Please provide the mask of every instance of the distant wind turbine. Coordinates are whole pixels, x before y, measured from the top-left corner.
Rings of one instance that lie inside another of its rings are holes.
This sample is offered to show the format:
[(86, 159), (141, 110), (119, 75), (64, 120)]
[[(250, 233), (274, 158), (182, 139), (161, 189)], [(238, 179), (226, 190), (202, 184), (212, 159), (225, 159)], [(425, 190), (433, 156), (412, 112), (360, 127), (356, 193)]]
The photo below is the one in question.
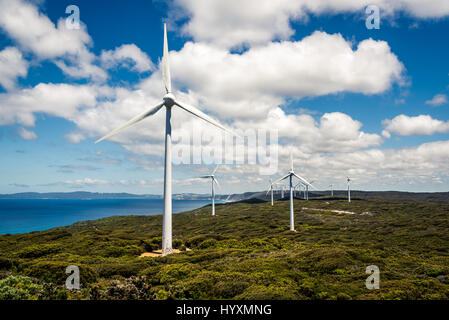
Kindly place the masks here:
[(164, 189), (164, 208), (162, 228), (162, 256), (173, 253), (172, 244), (172, 173), (171, 146), (172, 142), (171, 133), (171, 115), (172, 107), (176, 106), (209, 123), (217, 127), (234, 135), (234, 133), (195, 107), (182, 103), (176, 99), (172, 91), (168, 49), (166, 25), (164, 23), (164, 42), (162, 62), (162, 76), (166, 93), (161, 102), (132, 119), (123, 125), (96, 141), (97, 143), (114, 135), (146, 118), (155, 114), (164, 106), (166, 110), (165, 145)]
[(269, 188), (266, 195), (268, 195), (268, 193), (271, 193), (271, 206), (275, 205), (274, 204), (273, 193), (273, 184), (272, 179), (270, 179), (270, 183)]
[(293, 162), (292, 153), (290, 153), (290, 169), (287, 175), (286, 175), (274, 182), (277, 183), (286, 179), (289, 178), (290, 194), (290, 231), (295, 231), (294, 226), (294, 219), (293, 200), (293, 177), (295, 177), (299, 179), (304, 184), (313, 187), (310, 183), (306, 181), (306, 180), (295, 173), (293, 167)]
[(218, 164), (214, 170), (213, 170), (212, 174), (199, 177), (202, 178), (206, 178), (211, 179), (211, 193), (212, 211), (212, 216), (215, 216), (215, 193), (214, 184), (217, 184), (218, 188), (219, 186), (219, 185), (218, 181), (215, 176), (215, 172), (216, 172), (218, 168)]
[(294, 186), (294, 195), (296, 198), (297, 192), (297, 188), (301, 186), (301, 183), (300, 182), (298, 183)]
[(351, 202), (351, 198), (350, 185), (350, 181), (351, 181), (349, 177), (347, 177), (347, 182), (348, 198), (348, 202)]
[[(305, 200), (309, 200), (309, 185), (305, 185)], [(314, 183), (316, 181), (311, 181), (310, 184)]]
[(331, 189), (331, 195), (333, 198), (334, 194), (333, 189), (333, 184), (330, 184), (329, 186)]

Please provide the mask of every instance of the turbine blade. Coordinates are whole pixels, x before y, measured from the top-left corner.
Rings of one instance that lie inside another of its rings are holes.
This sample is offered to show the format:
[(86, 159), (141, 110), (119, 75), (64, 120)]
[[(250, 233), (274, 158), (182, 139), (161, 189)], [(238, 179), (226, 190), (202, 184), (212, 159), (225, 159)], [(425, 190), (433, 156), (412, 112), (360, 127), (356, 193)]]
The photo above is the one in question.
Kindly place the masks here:
[(207, 176), (201, 176), (198, 178), (211, 178), (211, 176), (209, 175), (205, 175)]
[(290, 176), (290, 174), (287, 174), (287, 175), (275, 181), (273, 184), (276, 184), (282, 181), (283, 180), (284, 180)]
[(215, 174), (215, 173), (217, 170), (219, 166), (218, 164), (214, 170), (213, 169), (212, 175)]
[(295, 173), (292, 174), (300, 180), (303, 181), (304, 184), (309, 186), (313, 188), (315, 188), (314, 186), (305, 179)]
[(192, 106), (182, 103), (175, 101), (175, 104), (186, 111), (209, 123), (233, 135), (237, 135), (236, 133), (222, 125), (220, 123), (204, 113), (200, 110)]
[(215, 182), (218, 188), (219, 187), (220, 189), (220, 184), (219, 184), (217, 179), (215, 177), (211, 178), (213, 179), (213, 182)]
[(162, 68), (162, 74), (163, 80), (165, 87), (167, 93), (171, 93), (172, 90), (171, 85), (171, 79), (169, 63), (168, 47), (167, 36), (166, 25), (164, 22), (164, 45), (163, 49)]
[(110, 137), (125, 129), (150, 116), (153, 115), (161, 109), (164, 104), (163, 101), (156, 106), (146, 111), (132, 119), (120, 127), (117, 128), (112, 131), (108, 134), (97, 140), (95, 143), (97, 143)]

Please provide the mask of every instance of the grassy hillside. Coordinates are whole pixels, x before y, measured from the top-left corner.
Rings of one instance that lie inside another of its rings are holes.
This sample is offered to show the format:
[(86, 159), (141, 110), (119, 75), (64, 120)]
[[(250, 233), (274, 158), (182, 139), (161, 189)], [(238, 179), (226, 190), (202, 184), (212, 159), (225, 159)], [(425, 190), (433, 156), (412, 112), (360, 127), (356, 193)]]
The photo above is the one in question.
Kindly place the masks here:
[[(210, 206), (175, 215), (173, 219), (174, 246), (184, 251), (180, 254), (154, 258), (139, 258), (139, 254), (160, 248), (161, 216), (137, 216), (115, 217), (77, 223), (71, 226), (19, 235), (4, 235), (0, 237), (0, 298), (47, 299), (271, 299), (449, 299), (449, 206), (447, 202), (435, 203), (370, 200), (357, 200), (349, 204), (343, 200), (324, 200), (305, 201), (297, 199), (295, 203), (296, 232), (289, 232), (289, 201), (277, 201), (272, 208), (268, 202), (251, 201), (216, 206), (217, 216), (211, 217)], [(69, 292), (62, 287), (66, 280), (65, 268), (70, 264), (78, 265), (81, 270), (82, 291)], [(381, 270), (381, 290), (367, 290), (365, 286), (365, 267), (376, 264)], [(329, 210), (347, 210), (356, 214), (338, 214)], [(325, 209), (321, 211), (302, 209), (303, 207)]]

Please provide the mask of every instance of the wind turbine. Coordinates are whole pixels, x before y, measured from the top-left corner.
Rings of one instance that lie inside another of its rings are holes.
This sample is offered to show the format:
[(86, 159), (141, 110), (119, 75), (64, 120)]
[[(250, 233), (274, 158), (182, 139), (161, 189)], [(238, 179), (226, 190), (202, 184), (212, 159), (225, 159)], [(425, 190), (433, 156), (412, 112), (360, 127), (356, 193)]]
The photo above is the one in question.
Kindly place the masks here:
[(330, 184), (329, 186), (331, 189), (331, 195), (333, 198), (334, 194), (333, 189), (333, 184)]
[(173, 253), (172, 244), (172, 169), (171, 146), (172, 142), (171, 133), (171, 116), (172, 108), (176, 106), (213, 125), (234, 135), (234, 133), (195, 107), (182, 103), (176, 99), (172, 91), (167, 38), (166, 24), (164, 24), (164, 41), (162, 62), (162, 77), (166, 92), (161, 102), (132, 119), (120, 127), (113, 130), (113, 131), (96, 141), (97, 143), (114, 135), (146, 118), (155, 114), (163, 107), (165, 107), (166, 113), (165, 142), (165, 155), (164, 178), (164, 208), (162, 228), (162, 256)]
[(286, 175), (274, 182), (277, 183), (286, 179), (289, 178), (290, 192), (290, 231), (295, 231), (294, 226), (294, 220), (293, 201), (293, 177), (296, 177), (306, 185), (314, 187), (312, 185), (303, 178), (298, 175), (294, 172), (293, 166), (293, 162), (292, 153), (290, 153), (290, 169), (287, 175)]
[[(309, 185), (305, 185), (305, 200), (309, 200)], [(310, 184), (314, 183), (316, 181), (311, 181)]]
[[(296, 198), (297, 193), (297, 189), (302, 186), (302, 183), (301, 182), (297, 183), (294, 187), (294, 195)], [(300, 196), (300, 191), (299, 194)]]
[(274, 204), (273, 193), (273, 184), (272, 179), (270, 179), (270, 183), (269, 188), (266, 195), (271, 192), (271, 206), (275, 205)]
[(215, 203), (214, 196), (215, 198), (214, 182), (219, 188), (219, 184), (218, 181), (215, 176), (215, 172), (216, 172), (218, 168), (218, 164), (216, 167), (210, 175), (202, 176), (199, 178), (206, 178), (211, 179), (211, 192), (212, 210), (212, 216), (215, 216)]
[(348, 202), (351, 202), (351, 198), (350, 187), (350, 181), (351, 181), (349, 177), (347, 177), (347, 182), (348, 198)]

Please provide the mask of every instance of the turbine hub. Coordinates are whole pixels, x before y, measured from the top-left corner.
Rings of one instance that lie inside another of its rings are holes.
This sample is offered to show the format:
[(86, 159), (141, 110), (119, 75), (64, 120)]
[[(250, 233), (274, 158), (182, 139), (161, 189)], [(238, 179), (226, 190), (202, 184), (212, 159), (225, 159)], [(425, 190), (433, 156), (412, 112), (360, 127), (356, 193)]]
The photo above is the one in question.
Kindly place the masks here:
[(175, 103), (175, 97), (172, 93), (168, 93), (163, 97), (164, 105), (167, 107), (172, 107)]

